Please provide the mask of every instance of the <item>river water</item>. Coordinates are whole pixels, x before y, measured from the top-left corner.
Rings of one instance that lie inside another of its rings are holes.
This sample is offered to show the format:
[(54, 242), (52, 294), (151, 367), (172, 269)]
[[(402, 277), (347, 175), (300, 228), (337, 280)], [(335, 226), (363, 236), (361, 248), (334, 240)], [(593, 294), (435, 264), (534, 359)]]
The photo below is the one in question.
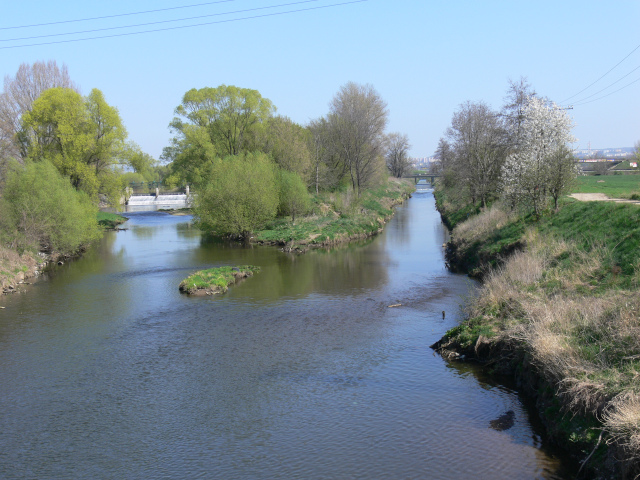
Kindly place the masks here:
[[(442, 244), (447, 239), (429, 191), (422, 191), (401, 207), (380, 236), (361, 244), (291, 256), (273, 247), (246, 247), (204, 241), (187, 218), (158, 212), (132, 212), (123, 232), (108, 232), (101, 243), (80, 259), (56, 268), (48, 279), (25, 288), (25, 292), (0, 298), (0, 397), (0, 479), (61, 479), (343, 479), (568, 478), (572, 468), (546, 448), (521, 398), (511, 388), (485, 379), (472, 366), (445, 362), (428, 347), (459, 321), (459, 305), (476, 287), (467, 277), (449, 273), (444, 266)], [(263, 270), (220, 296), (190, 298), (179, 293), (177, 284), (196, 269), (226, 264), (258, 264)]]

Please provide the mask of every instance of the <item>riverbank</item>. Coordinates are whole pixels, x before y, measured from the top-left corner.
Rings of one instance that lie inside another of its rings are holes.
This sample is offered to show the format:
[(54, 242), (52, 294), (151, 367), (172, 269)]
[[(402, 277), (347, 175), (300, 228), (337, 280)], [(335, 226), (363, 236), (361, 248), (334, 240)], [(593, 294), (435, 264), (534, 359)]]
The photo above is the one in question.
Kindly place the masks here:
[[(21, 253), (0, 244), (0, 294), (7, 294), (16, 292), (20, 286), (37, 277), (51, 264), (65, 261), (76, 256), (81, 255), (82, 249), (74, 255), (68, 256), (62, 255), (56, 252), (35, 252), (26, 250)], [(97, 217), (98, 225), (104, 230), (115, 229), (119, 225), (125, 222), (127, 219), (121, 215), (110, 213), (98, 212)]]
[(300, 217), (293, 223), (290, 218), (281, 218), (269, 224), (265, 229), (254, 233), (251, 241), (256, 244), (281, 246), (287, 251), (304, 252), (307, 248), (324, 247), (366, 238), (380, 233), (394, 212), (394, 207), (403, 203), (416, 189), (412, 182), (391, 177), (387, 183), (377, 188), (364, 191), (359, 199), (349, 193), (329, 193), (314, 197), (314, 205), (311, 215)]
[(466, 272), (484, 280), (480, 294), (468, 308), (466, 321), (449, 331), (434, 347), (446, 357), (481, 362), (489, 371), (514, 376), (524, 391), (534, 398), (551, 440), (569, 451), (584, 463), (583, 471), (596, 478), (632, 478), (640, 472), (640, 221), (640, 208), (636, 205), (565, 200), (560, 211), (540, 218), (518, 216), (497, 205), (473, 215), (471, 207), (456, 208), (441, 191), (437, 193), (438, 206), (445, 222), (453, 226), (452, 239), (445, 249), (450, 269)]

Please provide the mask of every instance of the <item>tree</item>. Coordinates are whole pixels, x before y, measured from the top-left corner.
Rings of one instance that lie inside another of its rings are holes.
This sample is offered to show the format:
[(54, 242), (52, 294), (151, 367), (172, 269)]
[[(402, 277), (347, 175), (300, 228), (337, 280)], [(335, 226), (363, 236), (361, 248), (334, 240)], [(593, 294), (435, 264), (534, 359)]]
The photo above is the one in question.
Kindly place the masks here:
[(221, 155), (237, 155), (243, 152), (251, 150), (250, 143), (254, 134), (275, 112), (275, 108), (270, 100), (262, 97), (258, 91), (232, 86), (222, 85), (216, 88), (207, 87), (200, 89), (192, 89), (185, 93), (181, 104), (176, 108), (175, 112), (180, 118), (175, 118), (170, 125), (178, 134), (182, 133), (185, 125), (194, 125), (205, 130), (212, 144)]
[(575, 140), (571, 133), (572, 123), (566, 112), (552, 103), (536, 97), (530, 97), (523, 111), (523, 121), (521, 127), (521, 137), (519, 149), (514, 153), (509, 155), (504, 165), (502, 175), (502, 187), (504, 194), (514, 205), (519, 204), (532, 209), (538, 216), (544, 206), (551, 187), (554, 183), (563, 184), (563, 180), (557, 178), (561, 171), (565, 174), (564, 170), (556, 169), (551, 167), (555, 157), (558, 164), (565, 164), (567, 145)]
[(204, 183), (209, 174), (216, 156), (216, 150), (205, 128), (186, 124), (181, 127), (180, 136), (173, 138), (171, 146), (164, 148), (161, 158), (170, 161), (170, 173), (164, 181), (170, 186), (176, 186), (188, 184), (199, 186)]
[(158, 162), (152, 156), (145, 152), (134, 142), (128, 142), (125, 147), (122, 153), (122, 160), (127, 165), (146, 182), (155, 181), (159, 180), (158, 167)]
[(330, 124), (326, 118), (322, 117), (310, 122), (309, 129), (311, 133), (310, 144), (310, 149), (312, 152), (312, 184), (315, 188), (316, 195), (320, 189), (327, 190), (334, 188), (339, 185), (344, 178), (348, 173), (348, 167), (340, 158), (337, 152), (337, 143), (333, 137), (335, 130), (331, 128)]
[(530, 98), (535, 97), (536, 93), (528, 82), (527, 78), (521, 76), (517, 82), (510, 79), (506, 97), (505, 98), (505, 104), (502, 109), (502, 114), (508, 135), (510, 148), (517, 149), (519, 144), (522, 130), (522, 124), (524, 120), (524, 109)]
[(400, 178), (407, 172), (412, 165), (408, 156), (408, 151), (410, 147), (409, 141), (406, 135), (398, 133), (392, 133), (388, 135), (387, 140), (386, 161), (387, 167), (393, 176)]
[(500, 119), (499, 115), (482, 102), (474, 103), (467, 101), (454, 113), (447, 135), (451, 143), (454, 152), (451, 170), (455, 174), (456, 182), (467, 189), (472, 202), (480, 201), (484, 207), (490, 198), (497, 196), (500, 175), (506, 152), (504, 128)]
[(278, 214), (282, 216), (291, 215), (293, 224), (295, 220), (296, 215), (303, 214), (309, 210), (310, 204), (310, 198), (306, 186), (298, 174), (280, 168), (278, 173), (279, 201)]
[(371, 85), (361, 85), (351, 82), (340, 88), (330, 104), (330, 112), (327, 119), (329, 130), (329, 139), (332, 143), (332, 149), (350, 174), (353, 190), (359, 195), (361, 189), (375, 183), (379, 178), (384, 167), (384, 131), (386, 127), (388, 115), (387, 106), (378, 93)]
[(558, 211), (558, 201), (561, 196), (569, 192), (574, 184), (576, 179), (579, 174), (579, 167), (571, 151), (564, 145), (562, 145), (548, 157), (548, 162), (547, 166), (548, 172), (548, 188), (549, 194), (553, 200), (554, 206), (554, 210)]
[(258, 145), (262, 151), (270, 155), (274, 161), (279, 167), (288, 171), (296, 173), (305, 183), (309, 182), (311, 174), (311, 154), (309, 150), (310, 130), (297, 124), (287, 117), (283, 116), (274, 116), (267, 121), (263, 133), (263, 138), (259, 140)]
[(248, 239), (252, 231), (262, 228), (267, 222), (275, 218), (279, 203), (278, 189), (274, 165), (265, 153), (250, 153), (236, 156), (228, 156), (221, 160), (219, 159), (214, 162), (202, 189), (199, 193), (196, 201), (195, 214), (201, 227), (206, 230), (222, 235), (233, 235)]
[(39, 162), (33, 162), (26, 160), (23, 166), (15, 161), (9, 170), (3, 195), (0, 199), (0, 231), (3, 231), (10, 246), (22, 250), (30, 248), (69, 254), (75, 253), (80, 247), (100, 237), (96, 215), (97, 209), (86, 193), (75, 190), (66, 177), (62, 176), (52, 164), (46, 160)]
[(4, 89), (0, 96), (0, 161), (9, 158), (22, 159), (25, 155), (17, 135), (21, 128), (23, 115), (31, 110), (32, 104), (45, 90), (55, 87), (69, 88), (77, 92), (78, 88), (71, 80), (66, 66), (59, 67), (55, 61), (37, 62), (31, 65), (25, 63), (21, 64), (14, 78), (8, 76), (4, 77)]
[(96, 195), (100, 189), (102, 177), (108, 178), (112, 172), (110, 167), (117, 162), (122, 153), (126, 134), (117, 110), (106, 103), (101, 92), (95, 88), (86, 99), (72, 89), (56, 87), (45, 91), (33, 104), (31, 111), (24, 113), (21, 130), (18, 135), (23, 143), (26, 156), (35, 161), (48, 160), (57, 167), (61, 174), (70, 177), (72, 184), (92, 196)]

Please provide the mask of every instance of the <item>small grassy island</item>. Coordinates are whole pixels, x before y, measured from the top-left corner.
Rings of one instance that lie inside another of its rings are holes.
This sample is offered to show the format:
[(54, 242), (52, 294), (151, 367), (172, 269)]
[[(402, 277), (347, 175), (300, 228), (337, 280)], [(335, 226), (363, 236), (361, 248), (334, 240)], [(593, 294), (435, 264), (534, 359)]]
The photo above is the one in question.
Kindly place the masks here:
[(180, 292), (191, 295), (210, 295), (226, 292), (229, 286), (234, 284), (245, 278), (252, 276), (255, 273), (260, 271), (260, 268), (256, 266), (244, 265), (246, 266), (225, 266), (202, 270), (191, 275), (181, 282), (179, 286)]

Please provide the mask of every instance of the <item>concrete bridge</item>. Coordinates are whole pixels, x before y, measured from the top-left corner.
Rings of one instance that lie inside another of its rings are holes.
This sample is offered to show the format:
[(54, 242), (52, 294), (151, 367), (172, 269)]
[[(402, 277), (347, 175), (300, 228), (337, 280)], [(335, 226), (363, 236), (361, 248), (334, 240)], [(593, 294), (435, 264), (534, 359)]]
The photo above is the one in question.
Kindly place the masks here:
[(421, 174), (423, 173), (419, 174), (407, 174), (402, 177), (405, 178), (413, 178), (415, 183), (417, 184), (420, 180), (426, 180), (432, 185), (434, 185), (435, 179), (441, 177), (441, 174), (433, 174), (427, 173)]

